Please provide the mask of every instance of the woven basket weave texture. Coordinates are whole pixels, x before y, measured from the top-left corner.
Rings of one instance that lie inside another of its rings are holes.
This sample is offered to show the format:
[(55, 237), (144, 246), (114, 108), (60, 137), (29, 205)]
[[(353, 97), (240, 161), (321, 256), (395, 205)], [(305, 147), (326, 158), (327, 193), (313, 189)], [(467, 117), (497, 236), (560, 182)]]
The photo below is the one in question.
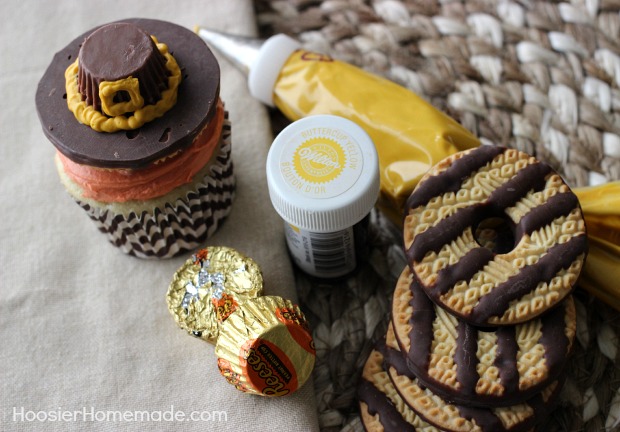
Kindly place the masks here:
[[(304, 47), (353, 64), (394, 81), (416, 92), (476, 134), (484, 143), (502, 145), (525, 151), (550, 164), (572, 186), (594, 185), (620, 179), (620, 0), (577, 0), (569, 2), (490, 0), (451, 1), (411, 0), (255, 0), (259, 31), (263, 37), (283, 32), (299, 39)], [(375, 211), (372, 220), (372, 252), (369, 265), (356, 275), (339, 283), (314, 283), (298, 273), (297, 280), (303, 308), (311, 318), (317, 349), (317, 364), (314, 375), (322, 430), (361, 431), (354, 386), (374, 340), (384, 334), (394, 283), (405, 263), (399, 231)], [(578, 340), (569, 368), (561, 404), (542, 430), (619, 430), (615, 420), (620, 414), (618, 335), (620, 331), (620, 314), (577, 288)], [(275, 133), (288, 122), (278, 112), (271, 111)]]

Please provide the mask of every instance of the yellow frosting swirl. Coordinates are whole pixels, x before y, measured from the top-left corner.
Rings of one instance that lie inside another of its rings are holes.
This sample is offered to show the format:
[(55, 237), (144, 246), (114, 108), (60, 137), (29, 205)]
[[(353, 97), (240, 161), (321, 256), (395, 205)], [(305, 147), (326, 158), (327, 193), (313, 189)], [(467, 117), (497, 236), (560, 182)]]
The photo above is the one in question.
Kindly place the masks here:
[[(107, 116), (88, 105), (83, 100), (78, 88), (77, 79), (79, 60), (77, 60), (68, 67), (65, 72), (67, 99), (68, 108), (72, 111), (79, 122), (87, 125), (97, 132), (115, 132), (121, 130), (133, 130), (161, 116), (176, 104), (178, 87), (181, 81), (181, 71), (175, 59), (169, 52), (166, 44), (160, 43), (152, 36), (160, 53), (166, 58), (166, 67), (170, 74), (168, 78), (168, 88), (162, 92), (162, 97), (156, 104), (143, 106), (142, 98), (137, 90), (137, 98), (132, 93), (132, 89), (136, 90), (136, 84), (132, 80), (138, 80), (130, 77), (113, 82), (102, 82), (99, 87), (103, 110), (112, 116)], [(130, 91), (131, 101), (120, 104), (111, 104), (111, 97), (119, 90)], [(131, 116), (125, 116), (121, 111), (126, 112), (137, 107)]]

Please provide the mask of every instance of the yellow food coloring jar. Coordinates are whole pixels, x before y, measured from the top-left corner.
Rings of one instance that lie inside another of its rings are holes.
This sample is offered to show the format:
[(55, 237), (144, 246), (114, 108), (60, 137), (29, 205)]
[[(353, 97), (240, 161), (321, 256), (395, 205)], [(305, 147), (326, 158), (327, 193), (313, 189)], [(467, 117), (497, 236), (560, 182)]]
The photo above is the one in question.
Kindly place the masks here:
[(356, 267), (367, 236), (368, 216), (378, 197), (380, 186), (378, 156), (372, 140), (362, 128), (350, 120), (335, 115), (314, 115), (299, 120), (286, 127), (275, 139), (269, 152), (266, 165), (268, 186), (272, 204), (285, 223), (286, 242), (293, 261), (304, 272), (319, 278), (336, 278), (351, 273)]

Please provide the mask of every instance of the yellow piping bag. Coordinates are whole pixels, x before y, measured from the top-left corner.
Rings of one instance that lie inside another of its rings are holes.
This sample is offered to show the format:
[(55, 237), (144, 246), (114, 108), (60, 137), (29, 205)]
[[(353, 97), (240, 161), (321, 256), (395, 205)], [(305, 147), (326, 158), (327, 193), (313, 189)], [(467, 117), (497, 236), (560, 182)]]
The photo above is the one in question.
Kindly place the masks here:
[[(423, 174), (437, 162), (453, 153), (480, 145), (477, 138), (455, 121), (412, 92), (390, 81), (324, 55), (303, 50), (298, 42), (286, 35), (276, 35), (264, 41), (252, 38), (232, 36), (196, 27), (196, 32), (208, 43), (223, 54), (248, 76), (248, 83), (251, 94), (269, 106), (276, 106), (292, 121), (314, 114), (332, 114), (348, 118), (362, 127), (373, 139), (379, 156), (381, 188), (380, 207), (395, 222), (402, 224), (404, 203)], [(620, 311), (620, 185), (619, 181), (602, 185), (574, 189), (582, 206), (590, 242), (590, 252), (579, 285)]]
[(195, 32), (211, 46), (221, 53), (247, 75), (250, 93), (265, 104), (277, 107), (291, 121), (315, 114), (330, 114), (344, 117), (355, 122), (369, 134), (375, 144), (379, 157), (381, 192), (378, 205), (395, 223), (402, 224), (404, 203), (423, 174), (436, 163), (453, 153), (480, 145), (479, 140), (461, 125), (409, 90), (390, 81), (324, 55), (303, 50), (297, 41), (283, 34), (276, 35), (264, 41), (251, 38), (228, 35), (197, 27)]

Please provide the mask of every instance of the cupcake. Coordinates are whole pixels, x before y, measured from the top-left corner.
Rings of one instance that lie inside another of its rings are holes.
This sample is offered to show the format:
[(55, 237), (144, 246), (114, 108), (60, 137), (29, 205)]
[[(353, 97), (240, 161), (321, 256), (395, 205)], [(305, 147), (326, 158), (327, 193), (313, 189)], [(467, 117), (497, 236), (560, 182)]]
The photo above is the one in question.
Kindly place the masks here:
[(235, 183), (231, 156), (230, 121), (219, 95), (220, 73), (217, 61), (205, 43), (190, 30), (168, 22), (145, 19), (129, 19), (104, 25), (81, 35), (55, 55), (39, 84), (36, 94), (36, 105), (45, 135), (57, 149), (55, 163), (62, 183), (69, 193), (114, 245), (126, 253), (143, 258), (168, 258), (196, 248), (212, 234), (229, 213), (234, 196)]

